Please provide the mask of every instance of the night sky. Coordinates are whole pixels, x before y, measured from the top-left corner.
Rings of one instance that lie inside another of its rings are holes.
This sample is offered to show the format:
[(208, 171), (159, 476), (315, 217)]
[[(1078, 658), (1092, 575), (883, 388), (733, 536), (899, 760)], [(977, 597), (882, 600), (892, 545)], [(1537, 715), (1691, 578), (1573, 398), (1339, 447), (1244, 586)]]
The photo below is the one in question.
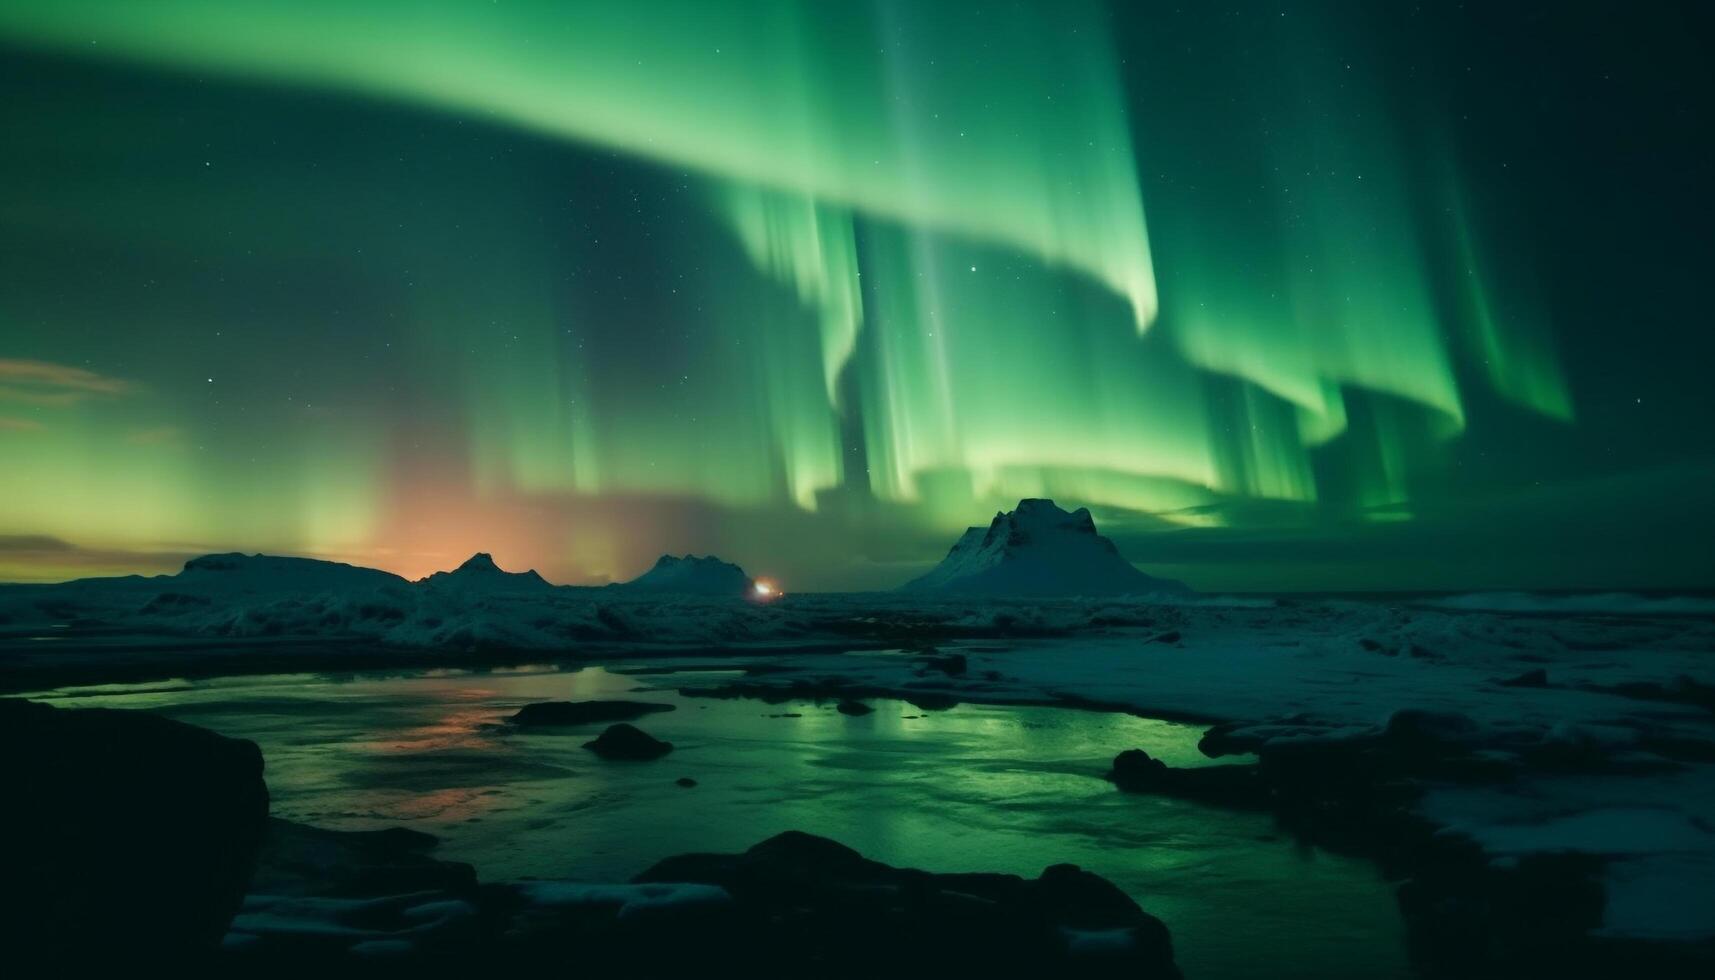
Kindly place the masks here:
[(316, 555), (422, 576), (481, 550), (568, 584), (631, 578), (663, 552), (713, 552), (798, 590), (893, 587), (941, 556), (959, 530), (1033, 495), (1089, 507), (1133, 562), (1207, 590), (1715, 587), (1715, 333), (1708, 286), (1715, 263), (1710, 30), (1695, 5), (952, 2), (379, 2), (375, 0), (0, 0), (0, 579), (172, 570), (189, 555), (222, 549)]

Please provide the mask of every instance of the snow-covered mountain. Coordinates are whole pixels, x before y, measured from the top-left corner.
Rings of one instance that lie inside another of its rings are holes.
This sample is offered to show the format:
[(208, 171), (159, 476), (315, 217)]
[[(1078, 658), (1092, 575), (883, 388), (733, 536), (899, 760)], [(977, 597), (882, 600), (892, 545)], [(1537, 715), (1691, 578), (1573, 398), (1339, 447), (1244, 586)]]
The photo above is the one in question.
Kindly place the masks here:
[(159, 583), (161, 587), (188, 592), (320, 593), (365, 592), (388, 586), (407, 584), (403, 578), (381, 570), (324, 560), (256, 554), (225, 553), (207, 555), (189, 560), (177, 575), (146, 580)]
[(748, 595), (753, 588), (753, 581), (740, 566), (722, 560), (714, 556), (683, 556), (663, 555), (650, 570), (637, 578), (614, 587), (668, 593), (711, 595)]
[(908, 591), (993, 595), (1106, 595), (1188, 591), (1180, 582), (1149, 576), (1125, 561), (1110, 540), (1098, 534), (1088, 509), (1066, 512), (1049, 499), (1022, 499), (1014, 511), (997, 514), (988, 528), (970, 527), (935, 569), (903, 586)]
[(422, 580), (423, 584), (434, 590), (468, 593), (496, 593), (541, 592), (555, 588), (535, 571), (509, 572), (500, 569), (488, 553), (477, 553), (454, 570), (437, 572)]

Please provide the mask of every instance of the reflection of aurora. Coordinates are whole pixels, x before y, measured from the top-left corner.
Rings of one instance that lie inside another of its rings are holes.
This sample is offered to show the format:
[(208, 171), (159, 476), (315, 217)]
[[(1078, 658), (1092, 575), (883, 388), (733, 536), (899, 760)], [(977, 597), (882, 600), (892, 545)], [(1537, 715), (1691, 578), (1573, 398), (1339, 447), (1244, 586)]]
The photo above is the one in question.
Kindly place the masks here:
[[(348, 326), (386, 334), (385, 400), (372, 398), (375, 376), (300, 340), (291, 314), (259, 318), (268, 365), (225, 364), (232, 378), (266, 366), (315, 375), (337, 421), (286, 408), (278, 379), (224, 388), (218, 411), (151, 352), (101, 361), (121, 343), (75, 321), (111, 311), (40, 306), (62, 329), (33, 354), (136, 380), (135, 397), (76, 398), (36, 429), (0, 430), (16, 466), (0, 476), (0, 530), (124, 544), (206, 541), (333, 552), (409, 566), (382, 515), (425, 486), (474, 497), (692, 498), (717, 507), (824, 512), (869, 497), (918, 524), (956, 528), (1022, 496), (1047, 495), (1188, 524), (1233, 521), (1232, 502), (1273, 501), (1396, 520), (1412, 514), (1412, 477), (1468, 425), (1461, 385), (1481, 384), (1519, 410), (1567, 421), (1573, 410), (1527, 268), (1494, 266), (1505, 247), (1470, 196), (1450, 144), (1430, 170), (1404, 150), (1436, 133), (1436, 114), (1389, 119), (1384, 71), (1310, 57), (1335, 29), (1306, 16), (1276, 35), (1270, 67), (1246, 71), (1160, 40), (1128, 38), (1123, 67), (1105, 8), (1093, 5), (674, 3), (255, 2), (62, 0), (0, 7), (0, 39), (33, 50), (206, 75), (301, 114), (375, 114), (398, 102), (441, 111), (410, 126), (449, 129), (447, 154), (395, 187), (372, 171), (393, 156), (386, 136), (342, 128), (338, 154), (283, 142), (243, 173), (141, 174), (144, 196), (80, 171), (38, 181), (37, 209), (15, 213), (10, 233), (96, 237), (112, 249), (154, 248), (156, 227), (170, 228), (173, 251), (253, 277), (242, 254), (335, 277)], [(481, 118), (554, 141), (496, 180), (463, 121)], [(35, 142), (75, 149), (152, 120), (76, 119), (75, 105)], [(582, 570), (619, 573), (640, 556), (598, 560), (613, 543), (583, 542)], [(602, 201), (561, 174), (608, 160)], [(184, 302), (141, 312), (163, 331)], [(302, 102), (304, 92), (358, 95), (375, 101)], [(242, 209), (244, 241), (234, 241), (221, 209)], [(311, 195), (336, 202), (306, 218), (294, 202)], [(399, 404), (450, 403), (402, 419)]]

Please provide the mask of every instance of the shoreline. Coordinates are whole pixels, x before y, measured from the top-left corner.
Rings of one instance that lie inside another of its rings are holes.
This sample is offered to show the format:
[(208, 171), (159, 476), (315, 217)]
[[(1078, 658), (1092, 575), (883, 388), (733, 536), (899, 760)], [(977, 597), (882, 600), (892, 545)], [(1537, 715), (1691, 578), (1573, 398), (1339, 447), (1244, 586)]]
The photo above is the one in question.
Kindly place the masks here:
[[(1370, 860), (1397, 883), (1400, 907), (1423, 957), (1466, 956), (1429, 965), (1436, 975), (1518, 974), (1550, 962), (1569, 971), (1645, 956), (1664, 973), (1715, 963), (1715, 912), (1703, 918), (1695, 898), (1715, 881), (1715, 833), (1701, 823), (1699, 799), (1715, 799), (1715, 712), (1710, 706), (1715, 624), (1701, 618), (1525, 615), (1336, 603), (1263, 607), (1064, 604), (1053, 608), (1067, 626), (1048, 636), (1049, 615), (1015, 607), (982, 628), (952, 607), (895, 610), (898, 618), (882, 621), (853, 608), (834, 631), (825, 620), (835, 611), (820, 601), (809, 615), (824, 628), (788, 640), (777, 631), (742, 642), (583, 642), (572, 650), (400, 648), (354, 639), (148, 636), (141, 647), (121, 648), (122, 629), (58, 641), (0, 641), (0, 662), (26, 669), (6, 671), (6, 691), (245, 674), (497, 669), (543, 663), (568, 668), (600, 664), (635, 678), (641, 690), (671, 688), (688, 697), (752, 697), (764, 701), (898, 698), (931, 711), (961, 703), (1062, 707), (1216, 726), (1205, 738), (1206, 755), (1250, 754), (1258, 795), (1246, 799), (1299, 839)], [(1171, 769), (1141, 791), (1192, 798), (1196, 791)], [(1685, 895), (1678, 914), (1665, 915), (1637, 896)], [(714, 682), (677, 676), (713, 666), (743, 674)]]

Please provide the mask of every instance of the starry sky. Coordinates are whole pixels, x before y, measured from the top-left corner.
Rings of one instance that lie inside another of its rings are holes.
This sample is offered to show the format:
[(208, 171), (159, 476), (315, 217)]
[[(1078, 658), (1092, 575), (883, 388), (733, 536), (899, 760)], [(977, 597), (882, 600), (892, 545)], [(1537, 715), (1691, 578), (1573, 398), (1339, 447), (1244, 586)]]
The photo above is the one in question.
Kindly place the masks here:
[(713, 552), (798, 590), (892, 588), (940, 557), (959, 530), (1033, 495), (1087, 507), (1133, 562), (1209, 590), (1715, 587), (1715, 397), (1707, 277), (1715, 256), (1708, 23), (1689, 6), (1542, 2), (1441, 4), (672, 0), (416, 0), (0, 0), (0, 580), (168, 570), (196, 553), (237, 549), (329, 557), (421, 576), (480, 550), (566, 583), (635, 577), (662, 552)]

